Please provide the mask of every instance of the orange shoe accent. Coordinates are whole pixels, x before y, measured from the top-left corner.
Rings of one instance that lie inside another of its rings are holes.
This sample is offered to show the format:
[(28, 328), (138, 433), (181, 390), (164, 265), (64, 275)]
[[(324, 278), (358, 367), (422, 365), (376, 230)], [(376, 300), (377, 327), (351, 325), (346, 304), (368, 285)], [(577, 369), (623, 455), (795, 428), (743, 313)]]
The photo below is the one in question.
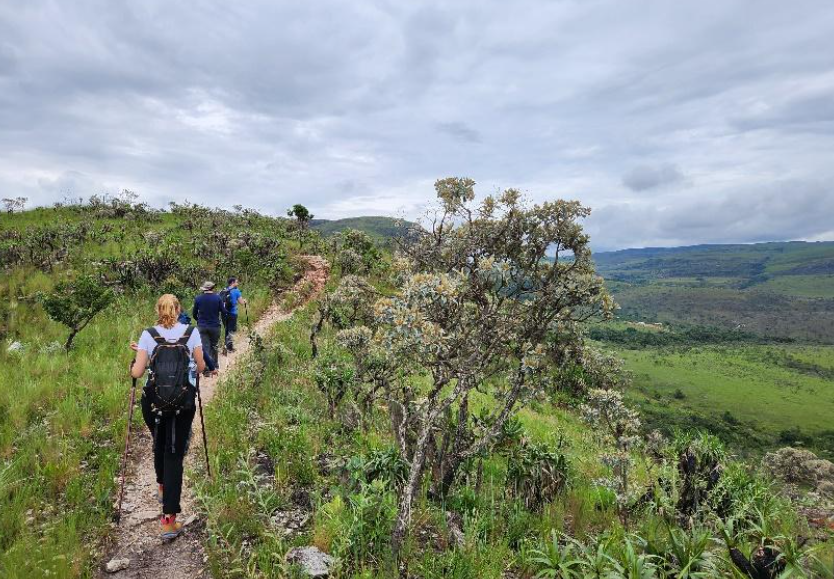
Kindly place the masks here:
[(178, 523), (176, 520), (176, 515), (163, 515), (160, 522), (161, 524), (161, 531), (160, 536), (163, 541), (174, 539), (182, 533), (182, 523)]

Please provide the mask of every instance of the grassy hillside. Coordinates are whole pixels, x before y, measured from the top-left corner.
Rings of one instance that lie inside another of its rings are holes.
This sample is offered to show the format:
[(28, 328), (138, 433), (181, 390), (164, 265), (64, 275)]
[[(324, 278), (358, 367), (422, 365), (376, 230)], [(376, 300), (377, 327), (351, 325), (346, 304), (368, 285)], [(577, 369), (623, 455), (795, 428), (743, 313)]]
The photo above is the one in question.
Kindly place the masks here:
[[(380, 579), (396, 576), (389, 545), (404, 464), (396, 451), (385, 404), (379, 402), (370, 416), (358, 420), (351, 390), (332, 413), (317, 380), (317, 366), (310, 353), (309, 333), (318, 316), (313, 304), (268, 335), (253, 364), (231, 378), (209, 412), (209, 420), (221, 428), (209, 442), (220, 476), (201, 485), (199, 497), (206, 512), (210, 570), (215, 577), (303, 577), (298, 569), (284, 559), (292, 547), (313, 545), (338, 558), (332, 576), (339, 578)], [(738, 577), (721, 538), (721, 520), (715, 512), (679, 527), (672, 513), (684, 499), (676, 476), (677, 454), (632, 453), (634, 496), (650, 489), (645, 507), (637, 507), (625, 522), (619, 518), (615, 495), (602, 482), (609, 473), (599, 458), (612, 452), (611, 444), (579, 419), (578, 401), (569, 397), (538, 401), (519, 413), (514, 438), (505, 440), (498, 451), (466, 465), (454, 492), (443, 501), (421, 492), (415, 509), (413, 536), (405, 548), (408, 576), (429, 579), (490, 579), (548, 577)], [(719, 499), (732, 510), (740, 548), (745, 552), (766, 533), (788, 538), (808, 533), (806, 523), (755, 469), (729, 458), (712, 438), (683, 438), (677, 443), (698, 449), (698, 465), (707, 455), (720, 457), (723, 469), (720, 490), (703, 504)], [(541, 506), (530, 506), (510, 489), (519, 476), (533, 488), (539, 475), (564, 477), (557, 491)], [(322, 352), (336, 352), (335, 328), (325, 327), (318, 340)], [(796, 360), (815, 364), (826, 357), (822, 350), (797, 349)], [(831, 576), (831, 569), (808, 558), (794, 556), (821, 577)], [(469, 401), (475, 408), (494, 408), (497, 402), (484, 393)], [(820, 542), (816, 555), (828, 565), (831, 548)], [(681, 369), (668, 367), (670, 380)], [(329, 289), (339, 282), (337, 269)], [(645, 395), (638, 379), (637, 397)], [(706, 357), (698, 366), (715, 363)], [(720, 355), (707, 349), (705, 356)]]
[(634, 379), (630, 396), (639, 403), (648, 424), (666, 433), (696, 427), (714, 432), (737, 448), (750, 450), (800, 444), (809, 447), (830, 458), (834, 458), (834, 426), (830, 420), (834, 407), (834, 373), (828, 365), (834, 358), (834, 347), (743, 345), (700, 347), (686, 350), (652, 349), (619, 351)]
[[(424, 489), (418, 495), (411, 538), (403, 548), (410, 577), (465, 579), (580, 575), (596, 563), (618, 577), (630, 566), (646, 577), (707, 576), (736, 577), (721, 536), (726, 531), (747, 556), (758, 544), (772, 543), (815, 576), (830, 577), (831, 544), (798, 513), (796, 504), (776, 491), (755, 462), (733, 460), (715, 438), (676, 434), (676, 427), (703, 426), (739, 449), (757, 450), (789, 442), (831, 451), (834, 364), (831, 346), (775, 342), (751, 331), (702, 329), (689, 325), (655, 327), (618, 321), (594, 337), (600, 345), (618, 350), (634, 380), (629, 399), (643, 411), (644, 433), (659, 427), (670, 438), (625, 452), (630, 490), (623, 499), (611, 485), (610, 457), (620, 452), (601, 431), (582, 422), (582, 394), (558, 388), (530, 402), (513, 420), (494, 451), (473, 456), (462, 466), (455, 489), (441, 501)], [(226, 213), (189, 205), (162, 212), (119, 201), (99, 200), (89, 204), (0, 216), (0, 462), (0, 577), (92, 577), (110, 526), (118, 464), (126, 423), (128, 342), (153, 321), (153, 303), (163, 290), (178, 293), (187, 309), (200, 281), (239, 275), (254, 319), (295, 276), (299, 234), (286, 222), (251, 213)], [(333, 578), (381, 579), (394, 576), (390, 538), (406, 465), (397, 450), (385, 400), (366, 404), (351, 387), (334, 407), (320, 386), (327, 364), (311, 360), (310, 333), (319, 313), (312, 303), (287, 322), (278, 325), (224, 383), (206, 414), (215, 479), (192, 475), (205, 524), (209, 572), (216, 577), (299, 577), (284, 557), (292, 546), (315, 545), (337, 557)], [(82, 274), (91, 275), (116, 292), (115, 302), (80, 333), (72, 351), (60, 349), (68, 330), (47, 318), (38, 295)], [(687, 488), (707, 489), (708, 478), (686, 478), (679, 470), (681, 452), (693, 452), (701, 469), (720, 464), (720, 485), (705, 491), (695, 513), (686, 512)], [(379, 295), (394, 291), (384, 254), (363, 269)], [(340, 325), (325, 325), (317, 340), (323, 357), (337, 365), (344, 355), (335, 338)], [(805, 293), (817, 291), (807, 277), (823, 275), (807, 258), (776, 262), (805, 280)], [(477, 413), (500, 403), (486, 391), (476, 391), (466, 403)], [(660, 276), (613, 282), (631, 288), (661, 287)], [(742, 293), (725, 276), (702, 276), (721, 289)], [(304, 240), (304, 252), (321, 249), (315, 237)], [(429, 386), (423, 375), (409, 377), (418, 390)], [(340, 266), (335, 267), (330, 289), (339, 284)], [(783, 295), (790, 299), (821, 299), (795, 296), (790, 285)], [(798, 543), (812, 536), (813, 553)], [(775, 274), (760, 286), (789, 276)]]
[(416, 226), (413, 223), (406, 221), (384, 216), (363, 216), (361, 217), (347, 218), (336, 220), (314, 219), (311, 223), (312, 229), (326, 236), (341, 232), (347, 229), (356, 229), (364, 232), (378, 239), (386, 240), (400, 236), (410, 227)]
[[(233, 214), (192, 206), (178, 206), (166, 213), (121, 201), (97, 200), (89, 204), (29, 211), (21, 214), (0, 215), (0, 385), (0, 577), (90, 577), (97, 562), (97, 550), (109, 527), (118, 462), (124, 440), (129, 382), (126, 371), (132, 354), (127, 345), (155, 320), (153, 309), (157, 296), (167, 290), (178, 293), (187, 309), (201, 279), (221, 280), (231, 274), (240, 275), (253, 318), (271, 302), (273, 293), (293, 281), (295, 244), (287, 235), (286, 222), (250, 213)], [(59, 280), (72, 279), (82, 274), (92, 275), (116, 294), (115, 301), (80, 333), (71, 352), (61, 348), (69, 330), (47, 318), (38, 298), (39, 292), (50, 292)]]
[(601, 274), (607, 279), (616, 299), (622, 308), (620, 315), (626, 319), (681, 323), (739, 329), (770, 337), (784, 337), (834, 344), (834, 242), (785, 242), (744, 245), (709, 245), (675, 248), (633, 249), (595, 254), (595, 259)]
[(618, 313), (620, 322), (593, 329), (592, 335), (623, 358), (634, 379), (632, 399), (638, 402), (650, 424), (668, 433), (675, 428), (701, 427), (716, 434), (741, 452), (756, 452), (790, 444), (803, 444), (831, 457), (834, 448), (834, 433), (829, 418), (834, 400), (834, 378), (825, 361), (834, 357), (834, 242), (790, 242), (743, 245), (706, 245), (689, 247), (634, 249), (596, 254), (595, 261), (622, 309)]

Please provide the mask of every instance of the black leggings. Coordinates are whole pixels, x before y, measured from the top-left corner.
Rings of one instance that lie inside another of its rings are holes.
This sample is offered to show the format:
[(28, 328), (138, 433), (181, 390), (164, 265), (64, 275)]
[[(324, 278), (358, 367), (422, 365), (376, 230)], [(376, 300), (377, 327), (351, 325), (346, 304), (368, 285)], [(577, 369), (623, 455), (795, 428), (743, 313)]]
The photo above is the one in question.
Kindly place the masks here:
[(180, 500), (182, 491), (183, 463), (190, 439), (192, 423), (195, 415), (195, 410), (181, 411), (178, 415), (171, 417), (159, 417), (152, 412), (148, 396), (143, 395), (141, 401), (142, 414), (145, 422), (155, 439), (153, 444), (154, 464), (157, 483), (163, 485), (163, 513), (169, 515), (181, 512)]

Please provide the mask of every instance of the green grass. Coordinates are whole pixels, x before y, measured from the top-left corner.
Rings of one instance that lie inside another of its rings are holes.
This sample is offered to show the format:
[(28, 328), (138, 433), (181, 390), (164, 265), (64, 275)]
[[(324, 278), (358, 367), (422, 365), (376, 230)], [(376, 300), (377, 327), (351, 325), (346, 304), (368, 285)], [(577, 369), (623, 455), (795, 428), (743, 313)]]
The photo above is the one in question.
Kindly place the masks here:
[[(676, 350), (623, 350), (619, 351), (633, 377), (634, 387), (630, 392), (632, 399), (638, 402), (652, 424), (668, 432), (675, 427), (706, 427), (742, 449), (759, 449), (779, 446), (782, 432), (799, 427), (809, 437), (821, 437), (816, 449), (831, 455), (834, 451), (823, 438), (832, 430), (831, 417), (834, 410), (834, 384), (831, 373), (831, 361), (834, 357), (834, 347), (815, 347), (747, 345), (739, 347), (706, 347)], [(791, 360), (803, 361), (802, 366)]]
[(829, 274), (827, 275), (789, 275), (774, 277), (769, 279), (765, 282), (756, 286), (758, 290), (771, 292), (808, 298), (823, 298), (830, 299), (834, 298), (834, 275)]
[[(68, 329), (48, 319), (35, 297), (39, 291), (50, 291), (57, 281), (76, 271), (96, 272), (96, 262), (107, 257), (125, 259), (141, 248), (157, 249), (140, 237), (149, 229), (163, 233), (163, 247), (173, 249), (186, 266), (200, 267), (202, 275), (223, 278), (222, 264), (192, 255), (184, 247), (191, 235), (182, 225), (186, 217), (164, 213), (141, 221), (116, 220), (99, 216), (89, 209), (39, 209), (21, 214), (0, 216), (0, 235), (9, 236), (14, 231), (57, 231), (64, 223), (88, 225), (84, 240), (70, 242), (66, 258), (46, 269), (24, 264), (5, 270), (0, 281), (0, 405), (0, 551), (0, 575), (4, 577), (92, 577), (110, 528), (119, 459), (124, 442), (130, 381), (126, 372), (133, 354), (127, 345), (138, 338), (141, 329), (155, 323), (154, 305), (161, 289), (146, 287), (120, 293), (113, 305), (95, 318), (78, 336), (71, 352), (55, 347), (66, 339)], [(272, 299), (265, 277), (252, 267), (253, 276), (244, 277), (243, 286), (253, 320), (268, 306)], [(283, 227), (279, 222), (254, 220), (252, 230), (279, 236)], [(227, 227), (196, 221), (194, 235), (208, 235), (208, 231), (224, 231)], [(10, 342), (21, 342), (25, 348), (22, 353), (8, 352)], [(223, 218), (231, 226), (242, 232), (246, 227), (232, 217)], [(185, 291), (184, 307), (190, 308), (193, 288)], [(295, 244), (286, 241), (281, 250), (295, 252)], [(142, 423), (137, 414), (135, 428)]]

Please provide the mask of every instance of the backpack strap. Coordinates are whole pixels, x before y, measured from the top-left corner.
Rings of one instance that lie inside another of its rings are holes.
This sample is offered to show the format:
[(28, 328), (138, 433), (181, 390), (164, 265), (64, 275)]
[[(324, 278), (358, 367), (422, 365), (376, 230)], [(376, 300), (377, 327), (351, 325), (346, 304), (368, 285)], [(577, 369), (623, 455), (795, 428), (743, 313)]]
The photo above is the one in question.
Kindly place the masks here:
[(187, 346), (188, 342), (189, 341), (195, 327), (189, 325), (182, 337), (178, 340), (178, 344)]
[(150, 327), (146, 329), (146, 330), (153, 339), (159, 344), (168, 343), (158, 332), (154, 327)]

